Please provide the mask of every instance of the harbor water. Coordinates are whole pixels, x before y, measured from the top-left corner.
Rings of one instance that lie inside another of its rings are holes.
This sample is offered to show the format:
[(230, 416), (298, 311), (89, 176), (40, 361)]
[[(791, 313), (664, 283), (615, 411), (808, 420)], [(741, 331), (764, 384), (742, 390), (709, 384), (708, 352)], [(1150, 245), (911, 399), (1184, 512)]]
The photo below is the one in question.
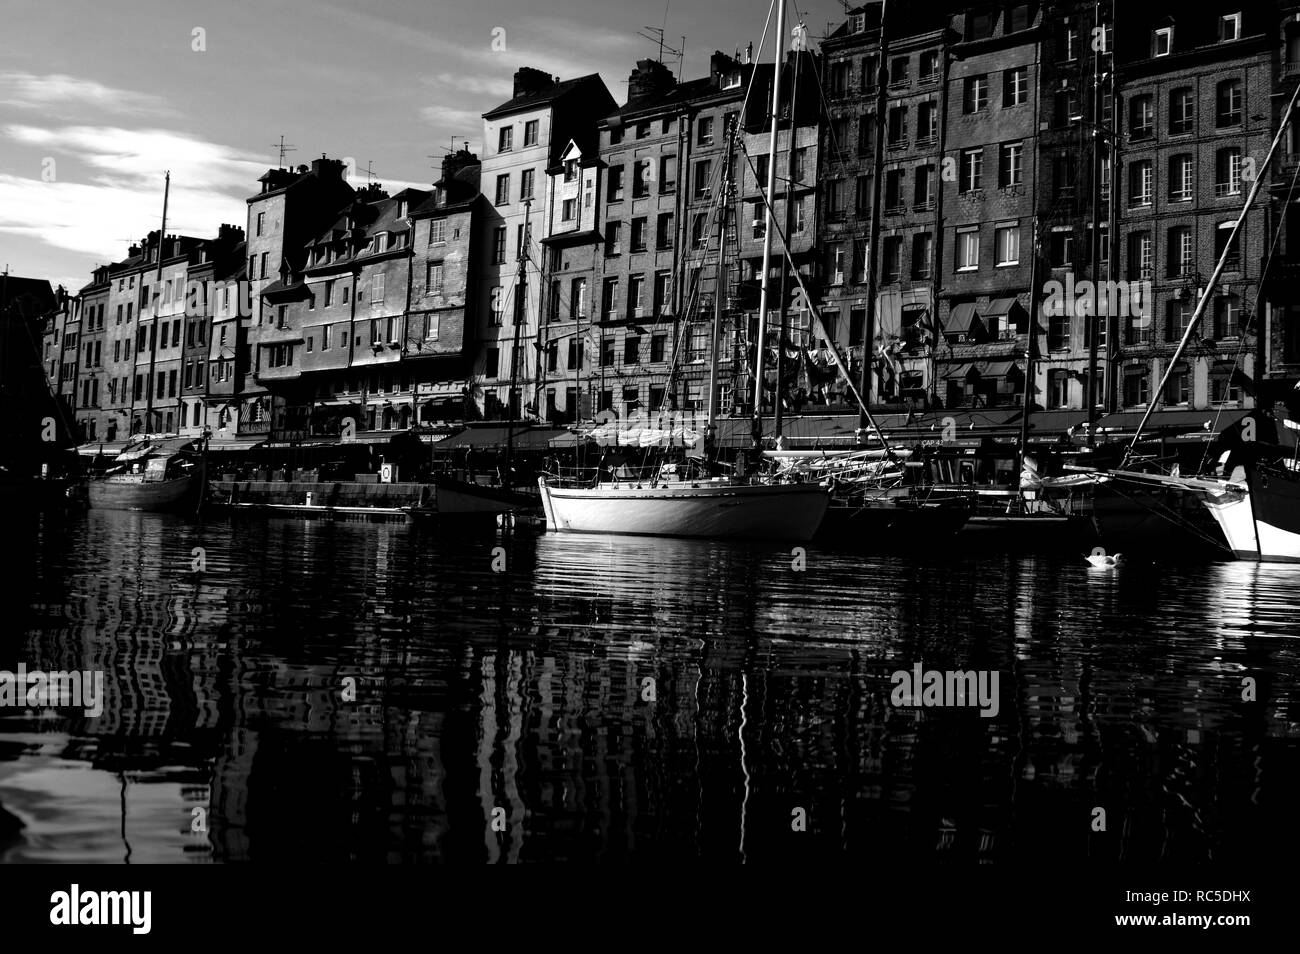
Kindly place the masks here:
[[(0, 670), (102, 670), (103, 712), (9, 705), (0, 709), (0, 858), (7, 861), (170, 862), (341, 861), (477, 863), (526, 861), (774, 861), (849, 856), (869, 863), (1034, 864), (1288, 860), (1300, 769), (1298, 569), (1236, 562), (1089, 567), (1083, 558), (871, 556), (791, 546), (513, 532), (234, 516), (197, 521), (155, 514), (93, 511), (72, 515), (26, 515), (11, 525)], [(921, 669), (997, 673), (996, 709), (894, 704), (894, 674)]]

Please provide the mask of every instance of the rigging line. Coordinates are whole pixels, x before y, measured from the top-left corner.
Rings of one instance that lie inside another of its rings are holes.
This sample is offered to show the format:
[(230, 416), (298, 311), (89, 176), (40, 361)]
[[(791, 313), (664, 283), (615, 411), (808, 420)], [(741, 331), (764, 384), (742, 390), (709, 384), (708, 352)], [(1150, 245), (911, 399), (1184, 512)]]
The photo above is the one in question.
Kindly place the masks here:
[[(1287, 212), (1296, 190), (1297, 184), (1300, 180), (1300, 164), (1297, 164), (1296, 169), (1293, 173), (1286, 197), (1267, 253), (1261, 271), (1261, 279), (1256, 285), (1254, 296), (1251, 302), (1250, 315), (1238, 345), (1229, 379), (1231, 383), (1231, 374), (1235, 372), (1245, 353), (1246, 347), (1246, 335), (1254, 323), (1264, 283), (1263, 276), (1267, 275), (1273, 260), (1286, 218)], [(1218, 433), (1218, 424), (1224, 410), (1221, 406), (1216, 409), (1212, 431)], [(1198, 470), (1203, 471), (1207, 463), (1211, 444), (1208, 441)]]

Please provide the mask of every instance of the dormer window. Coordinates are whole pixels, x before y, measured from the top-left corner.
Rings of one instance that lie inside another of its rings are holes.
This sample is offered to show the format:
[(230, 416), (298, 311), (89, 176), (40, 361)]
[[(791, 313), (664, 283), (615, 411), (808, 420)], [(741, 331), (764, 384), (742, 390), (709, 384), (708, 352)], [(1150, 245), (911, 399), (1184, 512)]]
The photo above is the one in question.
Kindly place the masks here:
[(564, 182), (571, 182), (576, 181), (578, 174), (578, 161), (574, 159), (569, 159), (564, 162)]
[(1173, 25), (1155, 30), (1153, 36), (1153, 48), (1152, 53), (1153, 57), (1158, 57), (1171, 55), (1174, 30)]
[(406, 200), (399, 200), (397, 208), (397, 217), (400, 218), (405, 217), (406, 213)]
[(1241, 12), (1221, 16), (1219, 20), (1219, 36), (1220, 42), (1228, 42), (1240, 39), (1241, 33)]
[(851, 16), (850, 21), (852, 33), (861, 33), (865, 31), (866, 25), (866, 18), (864, 13), (856, 13)]
[(726, 75), (723, 82), (723, 89), (735, 89), (741, 86), (742, 79), (740, 72), (734, 72)]

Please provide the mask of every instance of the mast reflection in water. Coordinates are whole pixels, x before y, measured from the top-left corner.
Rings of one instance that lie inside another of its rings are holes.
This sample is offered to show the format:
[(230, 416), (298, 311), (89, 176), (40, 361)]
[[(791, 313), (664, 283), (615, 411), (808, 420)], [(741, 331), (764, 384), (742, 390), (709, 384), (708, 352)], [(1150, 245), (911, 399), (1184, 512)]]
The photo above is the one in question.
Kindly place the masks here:
[[(94, 511), (68, 519), (37, 518), (11, 535), (18, 562), (4, 584), (7, 617), (0, 668), (104, 669), (107, 696), (102, 717), (0, 708), (0, 852), (7, 861), (296, 861), (771, 860), (850, 855), (973, 863), (1247, 859), (1265, 853), (1296, 794), (1297, 739), (1294, 574), (1286, 568), (1240, 563), (1096, 572), (1079, 560), (908, 560), (832, 554), (811, 547), (802, 573), (782, 546), (566, 535), (444, 535), (405, 525), (245, 520), (199, 524), (159, 515)], [(921, 663), (928, 669), (998, 670), (1002, 705), (992, 719), (973, 709), (896, 708), (890, 704), (891, 673)], [(1244, 676), (1256, 679), (1259, 703), (1241, 701)], [(1091, 831), (1093, 808), (1106, 808), (1107, 832)], [(495, 546), (505, 548), (506, 572), (492, 571)], [(206, 569), (192, 570), (200, 546)]]

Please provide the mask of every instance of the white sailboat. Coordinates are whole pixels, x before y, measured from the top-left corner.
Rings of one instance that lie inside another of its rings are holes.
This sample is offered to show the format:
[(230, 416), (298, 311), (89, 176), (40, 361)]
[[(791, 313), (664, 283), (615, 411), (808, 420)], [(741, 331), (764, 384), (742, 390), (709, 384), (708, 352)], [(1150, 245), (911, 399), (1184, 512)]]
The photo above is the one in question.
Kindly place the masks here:
[[(817, 483), (760, 476), (685, 476), (670, 464), (648, 479), (604, 479), (603, 473), (594, 481), (567, 481), (548, 475), (538, 479), (548, 531), (606, 533), (720, 538), (810, 540), (821, 523), (829, 502), (829, 489)], [(711, 356), (711, 370), (708, 399), (708, 434), (712, 435), (716, 416), (716, 384), (720, 310), (724, 291), (723, 250), (725, 243), (725, 219), (720, 247)], [(777, 154), (782, 59), (784, 55), (784, 3), (777, 2), (777, 50), (772, 91), (770, 156)], [(765, 336), (773, 224), (770, 203), (765, 203), (766, 232), (758, 338), (760, 355)], [(724, 209), (731, 182), (724, 173), (720, 198)], [(774, 162), (768, 167), (768, 196), (774, 189), (775, 166)], [(755, 401), (760, 392), (756, 373)]]

